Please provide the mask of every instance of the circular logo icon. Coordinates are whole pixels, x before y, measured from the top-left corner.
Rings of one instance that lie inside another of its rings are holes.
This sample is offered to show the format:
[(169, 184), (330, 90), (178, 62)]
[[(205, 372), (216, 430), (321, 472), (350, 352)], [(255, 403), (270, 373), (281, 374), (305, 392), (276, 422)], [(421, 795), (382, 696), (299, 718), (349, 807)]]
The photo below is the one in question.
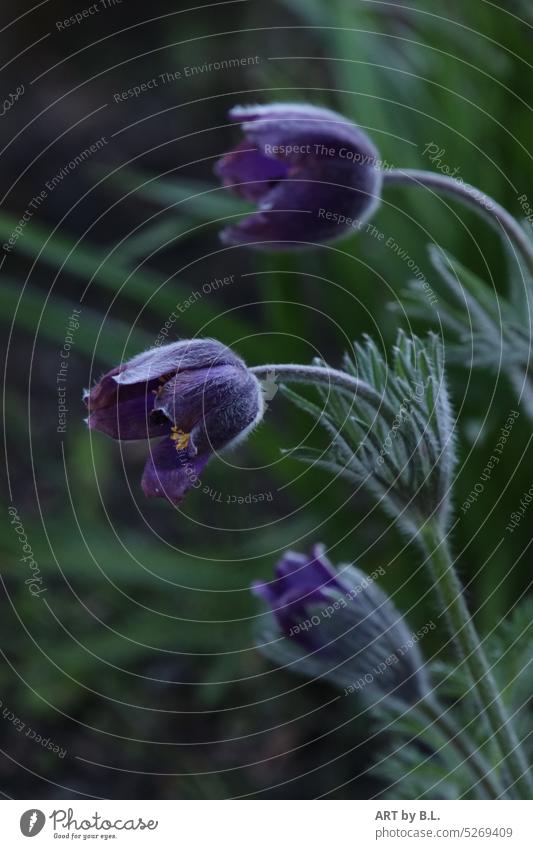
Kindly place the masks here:
[(23, 813), (20, 819), (20, 829), (23, 835), (27, 837), (33, 837), (40, 833), (44, 826), (46, 821), (45, 815), (41, 810), (35, 809), (30, 809)]

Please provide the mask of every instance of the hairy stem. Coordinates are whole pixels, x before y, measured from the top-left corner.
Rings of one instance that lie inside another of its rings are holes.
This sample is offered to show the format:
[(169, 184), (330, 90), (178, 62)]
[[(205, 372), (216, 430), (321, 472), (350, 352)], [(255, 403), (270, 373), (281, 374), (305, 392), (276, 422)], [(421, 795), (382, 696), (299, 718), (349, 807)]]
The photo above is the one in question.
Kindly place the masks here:
[(430, 697), (422, 701), (417, 707), (442, 733), (463, 759), (489, 799), (509, 798), (490, 765), (479, 751), (471, 745), (467, 738), (456, 726), (454, 722), (446, 713), (436, 700)]
[(511, 243), (525, 259), (529, 267), (533, 272), (533, 242), (529, 239), (516, 220), (508, 211), (494, 200), (475, 187), (455, 178), (429, 171), (412, 169), (394, 169), (383, 173), (384, 184), (412, 185), (431, 189), (454, 197), (487, 219), (499, 232), (507, 237)]
[[(355, 396), (363, 399), (381, 415), (391, 429), (396, 429), (395, 422), (398, 418), (398, 414), (385, 398), (381, 395), (369, 384), (343, 371), (320, 366), (312, 366), (297, 364), (270, 364), (252, 367), (248, 369), (259, 378), (278, 378), (283, 382), (297, 382), (312, 385), (323, 384), (329, 388), (333, 386), (346, 392), (353, 400)], [(414, 456), (418, 447), (410, 438), (410, 434), (401, 432), (400, 437), (404, 443), (409, 458)], [(423, 438), (427, 446), (428, 451), (432, 452), (432, 446), (428, 437), (427, 428), (423, 427)], [(391, 473), (397, 476), (397, 470), (391, 469)], [(400, 486), (399, 479), (396, 486)]]
[(284, 382), (296, 382), (308, 384), (323, 384), (327, 386), (334, 386), (344, 391), (352, 397), (357, 396), (366, 401), (388, 421), (392, 424), (396, 414), (380, 394), (369, 384), (345, 372), (327, 367), (302, 365), (298, 364), (272, 364), (252, 367), (248, 369), (259, 378), (265, 378), (274, 376)]
[(473, 693), (477, 695), (493, 736), (517, 791), (522, 797), (528, 799), (532, 797), (533, 787), (527, 763), (511, 720), (508, 715), (492, 673), (481, 642), (465, 601), (462, 587), (453, 565), (448, 547), (436, 523), (430, 521), (420, 530), (436, 586), (445, 605), (446, 614), (452, 637), (458, 649), (467, 671)]

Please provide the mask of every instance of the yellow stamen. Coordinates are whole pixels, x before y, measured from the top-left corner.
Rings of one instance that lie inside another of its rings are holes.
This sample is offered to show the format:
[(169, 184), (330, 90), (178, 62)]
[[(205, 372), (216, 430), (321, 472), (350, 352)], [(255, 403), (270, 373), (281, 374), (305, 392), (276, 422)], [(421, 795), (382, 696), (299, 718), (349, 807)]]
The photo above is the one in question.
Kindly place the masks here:
[(180, 451), (185, 449), (188, 445), (190, 440), (190, 433), (187, 433), (180, 429), (175, 426), (171, 427), (171, 434), (170, 438), (174, 441), (176, 451)]

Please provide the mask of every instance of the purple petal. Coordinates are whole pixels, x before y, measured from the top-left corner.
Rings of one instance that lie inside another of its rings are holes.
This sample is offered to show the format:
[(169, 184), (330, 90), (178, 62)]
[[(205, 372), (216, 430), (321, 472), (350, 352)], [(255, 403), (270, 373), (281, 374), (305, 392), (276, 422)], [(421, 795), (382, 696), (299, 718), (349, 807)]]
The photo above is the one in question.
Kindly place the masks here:
[(300, 573), (304, 570), (310, 559), (305, 555), (297, 552), (289, 551), (284, 553), (283, 557), (278, 562), (275, 568), (275, 573), (277, 578), (288, 577)]
[(359, 230), (372, 214), (378, 204), (381, 179), (374, 170), (369, 168), (359, 169), (348, 163), (329, 162), (321, 164), (313, 170), (310, 164), (292, 178), (280, 182), (264, 196), (259, 211), (224, 229), (220, 235), (224, 244), (252, 244), (259, 246), (301, 247), (308, 243), (319, 243), (344, 236), (347, 232)]
[(118, 394), (115, 402), (106, 407), (98, 408), (89, 414), (87, 421), (89, 428), (98, 430), (117, 440), (133, 440), (148, 439), (168, 433), (171, 425), (168, 421), (156, 422), (150, 415), (154, 405), (155, 390), (150, 389), (147, 394), (138, 395), (123, 401), (121, 394)]
[(261, 598), (268, 603), (271, 604), (276, 602), (276, 594), (270, 583), (262, 581), (254, 581), (251, 585), (250, 589), (253, 594)]
[(339, 122), (343, 124), (349, 123), (345, 117), (338, 113), (325, 107), (319, 107), (305, 103), (297, 103), (279, 102), (267, 104), (256, 104), (245, 106), (235, 106), (228, 113), (231, 120), (240, 122), (243, 126), (251, 122), (259, 120), (265, 121), (269, 120), (276, 121), (280, 123), (298, 120), (303, 120), (319, 122), (330, 121)]
[(305, 618), (307, 606), (314, 601), (328, 602), (326, 590), (343, 588), (336, 571), (325, 555), (323, 546), (317, 545), (313, 547), (311, 557), (291, 551), (285, 553), (277, 565), (275, 572), (276, 578), (270, 582), (257, 582), (252, 588), (253, 592), (267, 602), (284, 628), (290, 620), (294, 625), (297, 619)]
[(291, 551), (285, 553), (276, 566), (276, 579), (269, 583), (262, 581), (252, 584), (252, 592), (260, 597), (269, 605), (283, 634), (292, 638), (308, 649), (315, 651), (321, 647), (321, 638), (320, 627), (300, 627), (312, 617), (312, 605), (326, 605), (330, 603), (328, 592), (333, 589), (342, 591), (346, 589), (338, 578), (338, 574), (326, 556), (324, 546), (314, 544), (310, 557)]
[[(223, 395), (233, 373), (246, 374), (245, 365), (230, 350), (216, 341), (200, 339), (175, 343), (145, 352), (107, 373), (84, 397), (89, 413), (88, 423), (91, 428), (100, 430), (116, 439), (138, 439), (155, 437), (168, 432), (169, 423), (161, 414), (154, 416), (155, 411), (166, 412), (166, 404), (160, 401), (165, 383), (176, 382), (176, 372), (183, 390), (174, 388), (172, 397), (183, 395), (184, 400), (182, 406), (192, 413), (191, 393), (197, 396), (197, 416), (185, 416), (190, 422), (190, 427), (183, 428), (190, 431), (200, 414), (202, 398), (206, 399), (205, 387), (211, 387), (211, 396)], [(219, 379), (221, 385), (217, 391), (215, 385)], [(168, 415), (171, 421), (175, 421), (172, 415)]]
[[(283, 104), (273, 104), (262, 113), (255, 112), (251, 115), (244, 110), (241, 114), (242, 128), (247, 140), (254, 142), (261, 153), (294, 163), (301, 161), (302, 156), (314, 156), (325, 159), (346, 158), (343, 149), (357, 155), (356, 160), (360, 165), (375, 166), (379, 156), (377, 149), (368, 136), (355, 124), (340, 114), (331, 110), (313, 107)], [(275, 153), (271, 148), (279, 148)], [(232, 116), (238, 117), (235, 110)]]
[[(261, 180), (262, 191), (254, 182), (249, 198), (260, 202), (258, 212), (225, 229), (220, 236), (226, 244), (252, 244), (265, 247), (297, 247), (303, 243), (327, 241), (344, 235), (350, 230), (360, 229), (374, 211), (379, 200), (382, 176), (376, 165), (378, 152), (366, 134), (339, 114), (329, 110), (298, 104), (273, 104), (266, 106), (237, 108), (231, 111), (232, 118), (241, 121), (246, 143), (254, 147), (254, 155), (243, 162), (241, 174), (238, 157), (234, 157), (230, 164), (231, 178), (226, 181), (242, 194), (243, 190), (234, 183)], [(265, 175), (265, 161), (275, 157), (286, 172), (270, 181)]]
[[(276, 606), (273, 606), (273, 613), (277, 621), (282, 632), (286, 635), (291, 636), (291, 629), (301, 624), (310, 618), (311, 614), (309, 608), (312, 603), (324, 604), (328, 603), (327, 597), (316, 590), (310, 592), (303, 598), (295, 587), (276, 600)], [(297, 634), (298, 641), (303, 643), (309, 646), (316, 645), (316, 639), (311, 638), (311, 631), (304, 630)]]
[(264, 410), (263, 398), (259, 384), (255, 377), (248, 372), (244, 374), (244, 379), (234, 384), (223, 399), (208, 412), (202, 415), (191, 431), (191, 443), (195, 445), (200, 454), (209, 453), (226, 448), (245, 438), (261, 418)]
[(199, 486), (199, 475), (209, 459), (209, 453), (191, 458), (184, 452), (176, 451), (175, 444), (169, 439), (165, 439), (150, 450), (150, 455), (146, 463), (141, 483), (144, 492), (147, 497), (162, 497), (174, 504), (179, 503), (190, 488)]
[(189, 432), (210, 413), (224, 408), (247, 391), (252, 381), (248, 372), (244, 366), (231, 364), (180, 372), (161, 387), (154, 405), (154, 410), (160, 411), (182, 430)]
[(287, 176), (288, 169), (286, 165), (274, 158), (263, 155), (256, 147), (251, 148), (249, 141), (244, 140), (232, 151), (221, 159), (215, 167), (215, 172), (220, 178), (224, 186), (231, 188), (239, 195), (253, 202), (261, 199), (270, 189), (273, 183)]
[(94, 386), (91, 390), (85, 390), (83, 399), (88, 408), (91, 412), (97, 409), (105, 407), (116, 400), (117, 393), (116, 378), (123, 366), (113, 369), (104, 375)]
[(279, 580), (280, 593), (285, 593), (289, 590), (297, 589), (303, 595), (328, 588), (341, 586), (335, 570), (325, 555), (322, 546), (314, 546), (311, 558), (288, 551), (277, 564), (275, 572)]
[(153, 348), (138, 355), (117, 369), (113, 370), (110, 374), (115, 382), (122, 385), (139, 383), (190, 369), (207, 368), (216, 365), (243, 363), (230, 349), (215, 340), (205, 339), (194, 339), (181, 341), (162, 346)]
[(156, 421), (151, 415), (157, 390), (160, 386), (159, 380), (153, 380), (147, 383), (122, 386), (117, 385), (114, 376), (117, 370), (113, 370), (100, 381), (84, 398), (89, 414), (87, 421), (89, 428), (99, 430), (115, 439), (125, 440), (146, 439), (161, 435), (169, 431), (169, 422)]

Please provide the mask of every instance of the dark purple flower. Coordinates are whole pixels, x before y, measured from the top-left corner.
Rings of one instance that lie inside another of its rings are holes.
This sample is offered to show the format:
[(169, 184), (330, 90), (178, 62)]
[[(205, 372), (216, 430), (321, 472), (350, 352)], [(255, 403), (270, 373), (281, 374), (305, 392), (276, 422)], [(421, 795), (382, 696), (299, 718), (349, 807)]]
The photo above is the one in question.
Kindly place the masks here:
[(259, 382), (239, 357), (219, 342), (207, 338), (177, 342), (148, 350), (107, 373), (84, 398), (89, 414), (87, 421), (89, 427), (103, 432), (117, 440), (133, 440), (166, 437), (151, 448), (142, 479), (143, 490), (148, 497), (164, 497), (174, 504), (180, 502), (188, 489), (196, 484), (200, 473), (212, 454), (226, 447), (244, 435), (260, 420), (263, 410), (263, 399)]
[(324, 677), (347, 691), (391, 696), (412, 703), (430, 692), (422, 657), (404, 619), (396, 610), (389, 598), (375, 583), (375, 576), (368, 576), (352, 565), (336, 570), (325, 555), (323, 546), (315, 544), (309, 556), (288, 551), (276, 565), (275, 578), (270, 582), (256, 582), (251, 590), (266, 602), (272, 613), (271, 625), (262, 635), (263, 651), (275, 660), (309, 677)]
[(271, 582), (256, 582), (252, 587), (253, 592), (264, 600), (271, 608), (283, 633), (288, 636), (293, 636), (307, 647), (319, 646), (320, 642), (311, 630), (307, 631), (298, 627), (308, 618), (311, 607), (316, 604), (328, 604), (326, 590), (342, 590), (337, 574), (325, 555), (321, 545), (314, 545), (310, 557), (296, 552), (287, 551), (277, 565), (275, 571), (275, 580)]
[(274, 103), (260, 106), (236, 107), (228, 113), (233, 120), (240, 121), (245, 138), (228, 154), (219, 161), (215, 170), (223, 184), (241, 196), (257, 205), (258, 211), (222, 231), (221, 238), (226, 244), (253, 244), (262, 248), (299, 247), (302, 243), (327, 241), (343, 235), (351, 229), (359, 229), (370, 216), (379, 202), (382, 176), (377, 166), (378, 151), (363, 131), (337, 112), (305, 104)]

